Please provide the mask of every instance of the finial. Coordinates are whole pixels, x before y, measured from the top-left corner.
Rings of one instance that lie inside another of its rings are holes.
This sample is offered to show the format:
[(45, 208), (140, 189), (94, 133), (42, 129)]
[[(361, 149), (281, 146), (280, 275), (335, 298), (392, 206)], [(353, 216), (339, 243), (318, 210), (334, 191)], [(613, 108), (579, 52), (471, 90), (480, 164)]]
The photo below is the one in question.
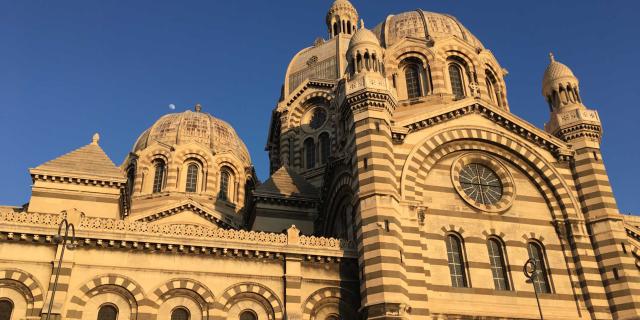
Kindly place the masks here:
[(93, 144), (97, 145), (99, 141), (100, 137), (98, 133), (95, 133), (92, 138), (92, 144)]
[(552, 52), (549, 53), (550, 62), (555, 62), (555, 60), (554, 56)]
[(365, 28), (364, 21), (363, 19), (360, 19), (360, 29), (364, 29)]
[(195, 108), (195, 112), (201, 112), (202, 108), (201, 104), (197, 103), (199, 104), (196, 104), (194, 110)]

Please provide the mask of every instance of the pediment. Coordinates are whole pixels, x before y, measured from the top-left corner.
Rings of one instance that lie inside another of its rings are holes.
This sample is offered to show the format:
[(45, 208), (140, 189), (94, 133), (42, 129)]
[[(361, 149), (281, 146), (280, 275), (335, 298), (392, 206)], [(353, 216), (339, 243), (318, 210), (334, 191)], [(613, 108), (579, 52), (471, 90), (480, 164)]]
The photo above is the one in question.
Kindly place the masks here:
[(136, 218), (136, 221), (165, 224), (165, 223), (176, 224), (196, 224), (209, 226), (212, 224), (218, 227), (230, 228), (234, 223), (228, 218), (226, 218), (220, 213), (210, 209), (199, 203), (191, 199), (189, 199), (178, 203), (155, 209), (151, 212)]
[(567, 143), (538, 128), (521, 118), (507, 111), (494, 106), (485, 104), (480, 101), (467, 99), (456, 104), (446, 105), (429, 113), (419, 113), (415, 116), (409, 117), (396, 121), (392, 133), (394, 143), (401, 143), (407, 135), (457, 119), (473, 115), (479, 115), (541, 148), (547, 150), (559, 160), (564, 161), (573, 157), (573, 152)]

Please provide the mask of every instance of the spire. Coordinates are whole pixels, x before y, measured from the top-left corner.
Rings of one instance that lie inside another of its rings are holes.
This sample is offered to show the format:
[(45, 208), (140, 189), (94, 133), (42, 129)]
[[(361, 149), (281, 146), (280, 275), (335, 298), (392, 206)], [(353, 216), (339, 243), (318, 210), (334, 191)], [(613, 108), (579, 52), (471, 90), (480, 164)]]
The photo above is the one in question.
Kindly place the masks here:
[(361, 29), (365, 28), (364, 19), (360, 19), (360, 24), (359, 28)]
[(201, 112), (202, 108), (201, 104), (199, 103), (197, 103), (194, 108), (195, 112)]
[(98, 133), (94, 133), (93, 137), (92, 138), (92, 144), (94, 145), (98, 145), (99, 139), (100, 139), (100, 135)]
[(552, 52), (549, 52), (550, 63), (555, 62), (555, 60), (554, 56)]

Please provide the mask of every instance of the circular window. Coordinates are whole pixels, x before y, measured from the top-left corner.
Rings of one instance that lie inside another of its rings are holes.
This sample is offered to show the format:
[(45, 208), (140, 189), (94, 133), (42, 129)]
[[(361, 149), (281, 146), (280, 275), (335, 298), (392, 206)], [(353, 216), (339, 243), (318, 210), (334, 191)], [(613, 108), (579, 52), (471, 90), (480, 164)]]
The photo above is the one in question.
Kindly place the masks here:
[(460, 172), (460, 183), (465, 193), (477, 202), (484, 204), (496, 204), (502, 197), (502, 184), (499, 178), (493, 170), (482, 164), (476, 163), (470, 163), (463, 167)]
[(328, 116), (325, 108), (321, 107), (316, 107), (308, 111), (307, 111), (303, 117), (303, 121), (304, 127), (306, 127), (310, 130), (316, 130), (322, 127), (326, 122)]
[(458, 193), (467, 203), (476, 208), (484, 211), (495, 212), (500, 212), (506, 210), (511, 206), (515, 192), (513, 181), (511, 175), (504, 165), (497, 160), (484, 154), (476, 153), (469, 153), (461, 156), (455, 160), (452, 166), (451, 175), (453, 184)]

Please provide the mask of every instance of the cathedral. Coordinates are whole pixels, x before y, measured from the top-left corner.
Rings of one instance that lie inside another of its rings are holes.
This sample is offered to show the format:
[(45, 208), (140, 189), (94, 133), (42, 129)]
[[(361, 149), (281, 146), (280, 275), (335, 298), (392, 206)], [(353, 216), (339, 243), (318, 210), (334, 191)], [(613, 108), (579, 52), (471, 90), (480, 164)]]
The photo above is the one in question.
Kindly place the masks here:
[(258, 180), (247, 147), (228, 123), (207, 113), (207, 106), (196, 105), (192, 110), (164, 115), (142, 132), (121, 164), (116, 166), (100, 147), (100, 136), (86, 137), (87, 144), (29, 170), (33, 182), (29, 202), (22, 207), (0, 206), (0, 319), (173, 320), (543, 319), (640, 319), (640, 217), (620, 214), (601, 155), (602, 128), (598, 113), (582, 100), (579, 81), (571, 69), (551, 56), (541, 82), (540, 112), (548, 112), (548, 121), (542, 129), (511, 113), (504, 78), (508, 75), (489, 49), (453, 16), (420, 10), (391, 15), (372, 28), (366, 28), (354, 6), (347, 0), (335, 0), (324, 17), (328, 33), (297, 53), (286, 68), (281, 91), (273, 109), (266, 138), (270, 176), (264, 181)]

